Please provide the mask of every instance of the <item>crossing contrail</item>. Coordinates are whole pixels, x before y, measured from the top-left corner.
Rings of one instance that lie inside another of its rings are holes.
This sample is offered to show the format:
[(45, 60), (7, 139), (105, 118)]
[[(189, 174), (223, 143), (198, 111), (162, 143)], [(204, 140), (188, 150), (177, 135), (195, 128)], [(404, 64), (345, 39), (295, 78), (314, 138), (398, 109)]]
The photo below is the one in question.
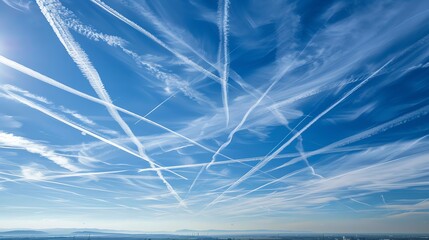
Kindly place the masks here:
[[(96, 98), (92, 96), (70, 87), (55, 80), (40, 73), (20, 64), (1, 55), (0, 56), (0, 63), (5, 65), (29, 76), (33, 78), (57, 88), (95, 103), (106, 106), (110, 106), (115, 109), (119, 111), (134, 117), (142, 121), (157, 127), (166, 131), (191, 143), (211, 153), (215, 153), (215, 150), (207, 147), (192, 139), (185, 136), (180, 133), (151, 120), (135, 113), (125, 109), (117, 106), (112, 103), (106, 102), (100, 99)], [(232, 158), (219, 152), (219, 155), (231, 160)], [(246, 163), (240, 163), (245, 164)]]
[[(0, 56), (0, 63), (5, 65), (29, 76), (33, 78), (57, 88), (95, 103), (102, 105), (107, 106), (107, 105), (119, 111), (134, 117), (140, 120), (164, 130), (193, 144), (211, 153), (215, 153), (215, 150), (207, 147), (199, 143), (194, 140), (189, 138), (158, 123), (144, 117), (135, 113), (125, 109), (117, 106), (110, 102), (110, 103), (94, 97), (61, 83), (55, 80), (40, 73), (20, 64), (1, 55)], [(220, 153), (219, 155), (231, 160), (233, 159), (226, 155)], [(152, 168), (155, 169), (165, 170), (169, 168), (163, 167), (156, 168)], [(184, 179), (184, 177), (174, 172), (171, 172), (176, 175)], [(239, 161), (234, 161), (248, 166), (251, 166)]]
[(284, 76), (287, 73), (298, 57), (302, 55), (302, 54), (312, 42), (314, 38), (314, 35), (312, 38), (307, 44), (301, 51), (291, 64), (290, 63), (287, 67), (283, 69), (272, 78), (273, 81), (270, 85), (258, 99), (247, 111), (239, 123), (230, 133), (226, 142), (223, 143), (218, 149), (212, 157), (211, 161), (206, 167), (207, 170), (216, 160), (216, 156), (231, 143), (234, 136), (241, 128), (247, 120), (251, 113), (259, 106), (262, 101), (273, 88)]
[[(215, 153), (215, 150), (212, 149), (205, 146), (190, 138), (183, 135), (182, 134), (151, 120), (145, 117), (125, 109), (117, 106), (110, 102), (105, 101), (82, 92), (59, 82), (38, 72), (31, 69), (7, 58), (1, 55), (0, 56), (0, 63), (1, 63), (7, 66), (34, 78), (45, 83), (62, 90), (90, 101), (98, 104), (111, 107), (119, 111), (134, 117), (138, 119), (151, 125), (155, 126), (168, 132), (189, 142), (211, 153)], [(220, 155), (226, 158), (231, 159), (228, 156), (221, 154)]]
[[(76, 124), (61, 117), (45, 108), (38, 105), (33, 102), (26, 99), (6, 90), (5, 91), (8, 95), (16, 100), (21, 103), (29, 107), (39, 111), (77, 130), (95, 138), (121, 150), (134, 156), (149, 162), (150, 160), (145, 158), (142, 156), (116, 143), (80, 126)], [(184, 179), (188, 179), (172, 171), (165, 169), (165, 170), (170, 172)], [(160, 169), (164, 169), (164, 167), (159, 165), (160, 164), (152, 163)]]
[[(416, 119), (429, 113), (429, 106), (427, 106), (417, 110), (394, 119), (378, 126), (349, 137), (343, 139), (327, 146), (311, 152), (304, 154), (308, 157), (320, 154), (331, 152), (335, 152), (335, 149), (340, 150), (339, 147), (355, 142), (374, 135), (387, 130), (391, 128), (408, 122), (414, 119)], [(269, 182), (246, 193), (239, 196), (230, 198), (230, 200), (239, 198), (259, 190), (291, 176), (289, 174), (282, 177)], [(279, 167), (275, 168), (275, 170), (284, 167), (291, 165), (301, 160), (302, 156), (297, 157), (292, 159)], [(350, 148), (349, 150), (353, 151), (359, 149)], [(286, 154), (284, 154), (274, 157), (276, 158), (282, 156)], [(299, 171), (294, 171), (293, 175)], [(299, 170), (301, 173), (304, 169)], [(289, 156), (292, 154), (287, 154)]]
[[(103, 84), (98, 72), (91, 63), (86, 53), (74, 39), (70, 32), (66, 23), (62, 19), (58, 13), (60, 11), (64, 8), (58, 0), (37, 0), (39, 7), (50, 25), (65, 48), (80, 70), (89, 81), (92, 87), (100, 98), (106, 102), (112, 103), (110, 97)], [(146, 153), (143, 146), (126, 123), (119, 114), (117, 110), (108, 105), (105, 106), (112, 117), (120, 126), (136, 146), (140, 155), (144, 158), (147, 159), (151, 167), (155, 167), (154, 163)], [(182, 204), (184, 202), (177, 193), (165, 179), (161, 171), (155, 171), (161, 180), (176, 199)]]
[(203, 73), (216, 81), (221, 82), (222, 80), (211, 72), (194, 62), (190, 59), (174, 50), (168, 46), (162, 41), (151, 33), (134, 22), (124, 16), (103, 2), (99, 0), (90, 0), (95, 4), (100, 7), (107, 12), (128, 25), (140, 32), (158, 44), (162, 47), (170, 52), (186, 64)]
[[(267, 156), (261, 156), (257, 157), (254, 157), (235, 159), (220, 161), (214, 162), (213, 165), (222, 165), (238, 163), (253, 162), (259, 161), (265, 158)], [(191, 168), (204, 167), (210, 162), (207, 162), (203, 163), (184, 164), (180, 165), (168, 166), (161, 168), (159, 169), (161, 170), (168, 169), (172, 170), (173, 169), (184, 169)], [(340, 148), (328, 150), (320, 153), (320, 154), (325, 153), (336, 153), (349, 152), (358, 150), (362, 150), (362, 147), (350, 147), (348, 148)], [(274, 159), (281, 159), (293, 157), (300, 157), (300, 153), (289, 153), (285, 154), (280, 154), (273, 158)], [(142, 172), (153, 171), (155, 170), (152, 168), (143, 168), (138, 170), (138, 172)]]
[(309, 157), (324, 153), (332, 150), (336, 148), (344, 146), (370, 137), (377, 134), (388, 130), (399, 125), (401, 125), (412, 120), (420, 117), (429, 113), (429, 106), (426, 106), (406, 114), (372, 128), (369, 129), (335, 142), (316, 150), (308, 152), (301, 156), (294, 158), (287, 162), (273, 169), (268, 171), (269, 172), (277, 170), (286, 167), (295, 163), (299, 161), (304, 157), (308, 158)]
[(304, 132), (309, 128), (322, 117), (342, 102), (365, 84), (372, 78), (376, 75), (389, 64), (395, 59), (393, 58), (390, 60), (381, 67), (374, 72), (368, 77), (346, 93), (345, 95), (318, 115), (313, 119), (306, 125), (295, 134), (285, 143), (274, 152), (270, 155), (265, 158), (249, 171), (241, 177), (235, 182), (231, 185), (221, 194), (207, 206), (211, 206), (215, 204), (229, 191), (234, 188), (253, 175), (256, 171), (261, 169), (263, 167), (282, 151)]

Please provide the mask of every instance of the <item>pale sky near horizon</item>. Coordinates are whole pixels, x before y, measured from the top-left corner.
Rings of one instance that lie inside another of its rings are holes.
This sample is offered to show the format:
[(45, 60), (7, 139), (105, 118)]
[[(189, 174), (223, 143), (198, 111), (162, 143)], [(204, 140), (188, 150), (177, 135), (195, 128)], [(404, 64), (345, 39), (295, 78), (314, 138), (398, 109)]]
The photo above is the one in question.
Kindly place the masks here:
[(262, 229), (323, 232), (427, 232), (429, 222), (429, 67), (429, 1), (339, 1), (223, 0), (215, 1), (59, 0), (0, 0), (0, 227), (4, 229), (87, 228), (148, 231), (174, 231), (180, 229)]

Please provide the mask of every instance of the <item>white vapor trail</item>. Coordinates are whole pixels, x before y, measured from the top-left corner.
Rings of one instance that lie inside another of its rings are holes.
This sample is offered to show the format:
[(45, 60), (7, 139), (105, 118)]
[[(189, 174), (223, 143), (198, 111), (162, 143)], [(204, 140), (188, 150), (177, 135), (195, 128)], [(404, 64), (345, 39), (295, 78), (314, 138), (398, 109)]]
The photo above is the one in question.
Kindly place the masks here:
[(191, 84), (192, 81), (188, 83), (182, 82), (178, 79), (174, 75), (166, 73), (160, 70), (158, 66), (143, 60), (138, 54), (130, 50), (126, 46), (127, 42), (120, 37), (99, 32), (95, 29), (90, 26), (84, 24), (77, 18), (73, 12), (62, 6), (59, 6), (57, 13), (59, 14), (63, 21), (69, 29), (71, 29), (93, 41), (101, 41), (105, 43), (110, 46), (119, 48), (128, 55), (140, 66), (140, 65), (144, 67), (152, 74), (160, 80), (164, 81), (168, 85), (171, 81), (178, 85), (174, 87), (176, 87), (185, 94), (185, 95), (198, 102), (205, 102), (204, 99), (199, 96), (197, 92), (192, 91), (187, 84)]
[[(222, 19), (223, 5), (221, 0), (218, 3), (218, 23), (219, 41), (217, 61), (215, 65), (202, 55), (187, 42), (180, 37), (165, 26), (163, 22), (158, 19), (151, 11), (149, 11), (144, 7), (142, 7), (138, 4), (133, 4), (132, 7), (137, 12), (142, 14), (154, 25), (162, 32), (180, 45), (182, 45), (192, 52), (209, 66), (207, 70), (215, 69), (219, 74), (219, 76), (222, 76), (222, 66), (219, 66), (221, 59), (222, 45)], [(243, 81), (243, 79), (232, 69), (228, 68), (228, 78), (235, 81), (243, 90), (252, 95), (256, 95), (252, 91), (256, 90), (255, 89)], [(177, 92), (173, 93), (166, 99), (160, 104), (155, 107), (161, 106), (162, 104), (171, 99), (172, 95), (176, 94)], [(238, 49), (238, 46), (231, 51), (229, 51), (229, 55), (234, 51)], [(192, 84), (195, 80), (188, 83)], [(226, 85), (231, 87), (229, 83)]]
[[(45, 83), (62, 90), (90, 101), (99, 104), (106, 106), (109, 106), (119, 111), (134, 117), (151, 125), (155, 126), (168, 132), (189, 142), (211, 153), (215, 153), (215, 151), (175, 131), (149, 119), (130, 111), (123, 108), (117, 106), (110, 102), (105, 101), (94, 97), (75, 89), (61, 83), (53, 79), (31, 69), (7, 58), (1, 55), (0, 56), (0, 63), (1, 63), (7, 66), (25, 74)], [(229, 159), (231, 159), (228, 156), (221, 154), (220, 155)]]
[(201, 66), (194, 62), (190, 59), (174, 50), (168, 46), (162, 41), (158, 38), (134, 22), (124, 16), (100, 0), (91, 0), (92, 2), (100, 7), (107, 12), (128, 25), (140, 32), (158, 44), (162, 47), (170, 52), (178, 58), (188, 65), (201, 72), (213, 79), (219, 82), (221, 82), (220, 78)]
[(196, 176), (193, 181), (191, 185), (188, 190), (188, 195), (191, 192), (196, 183), (200, 176), (203, 172), (205, 168), (207, 165), (208, 164), (203, 164)]
[(309, 128), (322, 117), (342, 102), (361, 87), (365, 84), (372, 78), (376, 75), (389, 64), (393, 61), (394, 58), (391, 59), (381, 67), (374, 72), (368, 77), (360, 83), (346, 93), (343, 97), (338, 100), (333, 104), (318, 115), (302, 128), (295, 134), (286, 142), (274, 152), (269, 156), (265, 158), (249, 171), (241, 177), (231, 185), (221, 194), (217, 198), (207, 205), (208, 207), (213, 205), (217, 203), (227, 192), (234, 188), (253, 175), (257, 171), (263, 167), (282, 151), (304, 132)]
[[(399, 169), (397, 165), (406, 159), (408, 159), (411, 164), (419, 164), (420, 168), (424, 169), (427, 165), (427, 154), (417, 154), (411, 158), (407, 157), (402, 157), (389, 160), (370, 165), (365, 167), (346, 172), (338, 175), (320, 180), (316, 182), (312, 182), (306, 185), (306, 187), (310, 186), (314, 186), (322, 183), (325, 187), (316, 187), (311, 191), (306, 192), (283, 200), (287, 201), (300, 198), (319, 192), (323, 191), (326, 189), (330, 189), (329, 182), (333, 182), (338, 181), (340, 186), (346, 186), (350, 183), (356, 184), (355, 182), (348, 179), (343, 179), (341, 182), (341, 178), (358, 174), (365, 173), (372, 173), (371, 170), (375, 169), (380, 171), (374, 171), (374, 175), (380, 174), (381, 179), (385, 177), (382, 170), (379, 168), (388, 169), (390, 168), (382, 168), (386, 165), (396, 166), (395, 169)], [(407, 170), (412, 169), (416, 169), (415, 166), (405, 168), (396, 173), (400, 175), (404, 173), (408, 173), (403, 175), (410, 178), (414, 177), (414, 174), (410, 174)], [(364, 175), (360, 177), (360, 181), (367, 181)], [(282, 192), (283, 196), (286, 196), (287, 192)], [(292, 190), (288, 190), (288, 192), (295, 190), (293, 188)], [(391, 174), (390, 170), (387, 174)], [(398, 173), (402, 171), (403, 173)], [(337, 185), (333, 187), (338, 187)]]
[[(143, 15), (144, 17), (161, 31), (174, 41), (183, 46), (189, 50), (215, 70), (216, 70), (220, 69), (212, 63), (204, 56), (198, 51), (191, 46), (189, 42), (187, 42), (181, 36), (170, 30), (170, 27), (166, 27), (167, 25), (164, 21), (159, 19), (152, 11), (148, 10), (148, 6), (143, 7), (139, 4), (146, 4), (143, 2), (138, 2), (138, 4), (136, 4), (130, 3), (132, 4), (131, 8), (132, 8), (137, 12)], [(219, 35), (220, 33), (222, 31), (219, 31)]]
[[(184, 40), (164, 25), (165, 23), (160, 20), (150, 11), (143, 7), (138, 4), (133, 4), (131, 8), (135, 8), (135, 11), (140, 13), (144, 15), (152, 24), (159, 28), (159, 30), (175, 41), (179, 44), (184, 46), (198, 57), (203, 61), (210, 66), (208, 69), (213, 69), (217, 71), (221, 77), (222, 73), (222, 66), (219, 66), (221, 60), (222, 38), (222, 17), (223, 7), (222, 0), (218, 1), (218, 23), (219, 41), (217, 61), (216, 65), (211, 62), (198, 51), (192, 47), (191, 47), (189, 43)], [(229, 78), (233, 80), (240, 85), (242, 89), (251, 94), (252, 94), (250, 89), (254, 89), (244, 82), (242, 78), (232, 69), (229, 69)], [(234, 50), (238, 50), (236, 48), (229, 52), (230, 55)]]
[[(148, 162), (148, 159), (146, 159), (142, 156), (116, 143), (103, 137), (96, 134), (80, 126), (61, 117), (45, 108), (38, 105), (33, 102), (26, 99), (8, 91), (9, 90), (4, 90), (8, 95), (17, 101), (29, 107), (39, 111), (71, 127), (97, 139), (117, 148), (134, 156), (144, 160)], [(174, 172), (170, 171), (172, 173), (184, 179), (186, 179), (186, 178)], [(163, 169), (165, 168), (155, 163), (153, 164), (159, 168)], [(168, 169), (165, 170), (169, 171)]]
[(369, 207), (373, 207), (373, 206), (367, 203), (357, 200), (353, 198), (350, 198), (351, 201), (358, 203), (362, 205), (368, 206)]
[(317, 174), (313, 166), (311, 166), (305, 154), (303, 144), (303, 140), (301, 134), (298, 138), (299, 140), (297, 145), (297, 149), (302, 159), (310, 170), (312, 174), (313, 175), (320, 178), (325, 178), (319, 174)]
[[(402, 124), (406, 123), (412, 120), (420, 117), (425, 115), (429, 113), (429, 106), (426, 106), (412, 112), (404, 115), (382, 124), (378, 126), (362, 132), (358, 134), (348, 137), (319, 149), (305, 154), (305, 157), (308, 157), (320, 154), (335, 152), (338, 152), (334, 149), (340, 150), (339, 147), (350, 144), (357, 141), (370, 137), (381, 132)], [(290, 175), (286, 175), (282, 177), (269, 182), (240, 196), (231, 198), (231, 199), (235, 199), (249, 194), (259, 190), (286, 178)], [(292, 159), (279, 167), (269, 171), (268, 172), (294, 164), (301, 160), (304, 156), (299, 156)], [(289, 156), (292, 154), (281, 154), (283, 155), (278, 155), (274, 158), (282, 158), (287, 155)], [(359, 149), (350, 148), (351, 151)], [(300, 173), (303, 169), (299, 170)], [(382, 201), (384, 198), (382, 195)], [(298, 171), (294, 171), (297, 173)]]
[[(66, 24), (59, 15), (57, 11), (61, 11), (62, 7), (61, 3), (56, 0), (37, 0), (38, 5), (48, 22), (51, 26), (59, 39), (71, 57), (85, 76), (89, 81), (92, 87), (100, 98), (106, 102), (112, 103), (108, 93), (105, 89), (101, 79), (97, 71), (91, 63), (87, 55), (77, 42), (73, 38)], [(112, 117), (120, 126), (133, 142), (137, 146), (139, 154), (148, 161), (151, 167), (155, 167), (154, 163), (146, 153), (143, 146), (126, 123), (121, 117), (116, 109), (108, 105), (105, 106)], [(166, 186), (175, 198), (182, 204), (182, 200), (178, 194), (166, 180), (161, 171), (156, 171), (156, 172), (160, 179)]]
[(277, 170), (293, 164), (299, 161), (305, 157), (306, 158), (320, 154), (324, 153), (333, 149), (347, 145), (364, 139), (372, 136), (381, 132), (387, 131), (389, 129), (405, 123), (412, 120), (420, 117), (429, 113), (429, 106), (426, 106), (406, 114), (372, 128), (351, 136), (330, 144), (322, 148), (309, 152), (308, 152), (301, 156), (293, 159), (273, 169), (268, 171), (269, 172)]
[[(243, 158), (227, 160), (214, 162), (213, 165), (221, 165), (238, 163), (251, 162), (259, 161), (265, 158), (267, 156), (260, 156), (258, 157)], [(161, 168), (160, 169), (160, 170), (171, 169), (184, 169), (191, 168), (204, 167), (210, 162), (208, 162), (204, 163), (184, 164), (182, 165), (168, 166)], [(322, 153), (330, 153), (349, 152), (353, 151), (362, 150), (362, 148), (358, 147), (355, 147), (351, 148), (334, 149), (331, 151), (327, 151)], [(273, 158), (274, 159), (282, 159), (290, 157), (298, 157), (301, 155), (298, 153), (289, 153), (287, 154), (280, 154)], [(153, 171), (155, 170), (152, 168), (142, 168), (144, 169), (139, 169), (138, 172), (142, 172)]]
[[(275, 183), (280, 182), (288, 178), (303, 172), (306, 171), (306, 168), (301, 168), (303, 169), (300, 169), (288, 174), (274, 180), (264, 184), (256, 188), (242, 194), (236, 196), (229, 199), (227, 200), (232, 200), (240, 198), (250, 194), (268, 186)], [(204, 208), (203, 210), (205, 210)]]
[[(36, 79), (57, 88), (75, 95), (101, 105), (109, 106), (119, 111), (134, 117), (151, 125), (155, 126), (168, 132), (189, 142), (211, 153), (215, 153), (215, 150), (212, 149), (203, 145), (198, 142), (183, 135), (147, 118), (125, 109), (117, 106), (110, 102), (110, 103), (94, 97), (75, 89), (61, 83), (29, 68), (7, 58), (1, 55), (0, 56), (0, 62), (7, 66)], [(228, 156), (221, 153), (218, 154), (228, 159), (232, 159)], [(165, 170), (164, 166), (161, 170)], [(178, 173), (171, 172), (176, 175)], [(183, 175), (179, 177), (184, 178)]]
[(383, 205), (387, 205), (387, 203), (386, 202), (383, 194), (379, 195), (381, 196), (382, 202), (385, 204)]
[(223, 19), (222, 23), (223, 27), (222, 29), (223, 33), (223, 43), (224, 59), (223, 72), (221, 86), (222, 84), (222, 99), (225, 113), (226, 117), (226, 124), (228, 127), (229, 121), (230, 116), (229, 118), (228, 95), (228, 88), (227, 90), (228, 85), (229, 71), (229, 60), (228, 39), (228, 34), (229, 28), (228, 24), (229, 18), (229, 7), (230, 1), (228, 0), (224, 0), (223, 15)]
[(283, 77), (288, 71), (295, 61), (306, 49), (311, 43), (314, 38), (314, 36), (301, 51), (294, 61), (290, 64), (284, 69), (273, 77), (273, 81), (270, 85), (258, 99), (254, 104), (250, 107), (242, 118), (240, 122), (230, 133), (226, 142), (223, 143), (212, 157), (211, 162), (207, 165), (206, 169), (208, 169), (216, 160), (216, 156), (231, 143), (234, 136), (236, 132), (238, 132), (247, 120), (250, 115), (256, 107), (260, 106), (259, 105), (262, 101), (272, 89)]
[(222, 4), (223, 0), (219, 0), (218, 2), (217, 17), (217, 24), (219, 36), (219, 42), (217, 56), (217, 61), (216, 65), (220, 75), (222, 74), (220, 70), (221, 68), (220, 64), (221, 64), (222, 43), (223, 35), (222, 25), (223, 13), (224, 12), (223, 9)]
[(355, 83), (355, 82), (359, 81), (359, 78), (355, 78), (357, 79), (353, 79), (342, 82), (338, 84), (337, 83), (333, 84), (331, 84), (320, 87), (319, 86), (308, 90), (290, 98), (280, 101), (275, 103), (268, 108), (272, 109), (275, 109), (283, 107), (300, 100), (306, 98), (316, 95), (324, 91), (326, 91), (335, 88), (340, 88), (349, 84)]
[[(0, 56), (0, 62), (7, 66), (27, 75), (32, 77), (40, 81), (62, 90), (90, 101), (96, 103), (106, 106), (109, 106), (119, 111), (134, 117), (140, 120), (152, 125), (160, 128), (191, 143), (211, 153), (216, 153), (213, 149), (207, 147), (189, 138), (158, 123), (144, 117), (135, 113), (125, 109), (117, 106), (110, 102), (110, 103), (94, 97), (70, 87), (55, 80), (44, 75), (29, 68), (7, 58), (1, 55)], [(159, 167), (157, 168), (151, 168), (158, 170), (166, 170), (182, 178), (186, 179), (186, 178), (174, 172), (171, 172), (168, 168), (164, 167)], [(218, 154), (228, 159), (232, 159), (231, 158), (223, 154)], [(105, 142), (109, 145), (111, 143)]]
[[(107, 175), (121, 173), (125, 172), (130, 170), (118, 170), (114, 171), (96, 172), (84, 172), (80, 173), (64, 174), (50, 175), (46, 175), (37, 180), (39, 181), (43, 181), (60, 179), (64, 178), (83, 177), (90, 176)], [(17, 178), (9, 181), (17, 182), (22, 181), (28, 181), (28, 179), (24, 177), (16, 176), (18, 175), (6, 174), (12, 176), (19, 177)], [(101, 190), (103, 191), (112, 192), (110, 193), (114, 193), (116, 192), (105, 190)], [(0, 182), (4, 182), (6, 181), (2, 181)], [(94, 188), (91, 189), (94, 190)], [(88, 189), (90, 188), (85, 188)]]
[(9, 133), (4, 132), (0, 131), (0, 141), (1, 147), (6, 146), (12, 148), (18, 148), (23, 149), (31, 153), (37, 154), (46, 158), (50, 160), (56, 164), (70, 171), (75, 172), (82, 171), (77, 166), (73, 165), (69, 159), (63, 156), (58, 155), (55, 151), (51, 150), (49, 147), (36, 142), (33, 140), (29, 139)]
[[(101, 202), (115, 205), (119, 207), (124, 208), (136, 210), (142, 210), (134, 207), (130, 207), (122, 204), (119, 204), (102, 199), (93, 197), (75, 192), (57, 188), (50, 187), (39, 184), (32, 182), (31, 184), (38, 187), (45, 189), (56, 191), (63, 193), (71, 194), (75, 196), (78, 196), (83, 198), (92, 200), (97, 202)], [(94, 191), (98, 191), (111, 193), (115, 193), (117, 194), (119, 192), (115, 192), (103, 189), (91, 188), (83, 187), (75, 185), (68, 184), (42, 179), (41, 179), (37, 182), (40, 182), (57, 185), (87, 190)], [(108, 174), (110, 174), (108, 172), (104, 172), (97, 175)], [(16, 180), (22, 180), (28, 183), (31, 183), (20, 178)], [(13, 176), (18, 177), (20, 176), (9, 174), (7, 174)], [(9, 179), (10, 181), (14, 181), (15, 180)]]
[[(229, 61), (228, 38), (228, 34), (229, 28), (228, 24), (229, 18), (229, 8), (230, 0), (223, 0), (223, 13), (222, 28), (219, 27), (219, 32), (221, 32), (220, 36), (220, 40), (223, 44), (224, 59), (223, 70), (221, 81), (222, 95), (222, 100), (225, 113), (226, 121), (226, 126), (228, 126), (230, 117), (229, 111), (228, 100), (228, 91), (229, 65)], [(187, 192), (190, 193), (203, 171), (208, 168), (213, 160), (207, 165), (203, 165), (197, 174)], [(218, 53), (218, 60), (220, 60), (220, 50)], [(222, 1), (218, 1), (219, 9)], [(218, 155), (219, 150), (214, 154), (214, 155)], [(218, 45), (221, 46), (221, 44)]]

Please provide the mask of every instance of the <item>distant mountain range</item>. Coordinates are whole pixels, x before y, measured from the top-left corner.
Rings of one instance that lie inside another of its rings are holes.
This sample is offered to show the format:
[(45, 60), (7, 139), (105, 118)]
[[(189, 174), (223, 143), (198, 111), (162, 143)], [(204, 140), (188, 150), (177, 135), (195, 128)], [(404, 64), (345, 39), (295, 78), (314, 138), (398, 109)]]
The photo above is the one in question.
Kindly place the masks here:
[[(254, 230), (219, 230), (213, 229), (203, 230), (183, 229), (172, 232), (136, 232), (100, 229), (51, 229), (35, 230), (27, 229), (23, 230), (14, 229), (0, 231), (0, 239), (8, 238), (9, 239), (44, 239), (48, 238), (53, 240), (73, 237), (77, 237), (80, 239), (85, 239), (91, 236), (95, 239), (139, 239), (143, 238), (148, 239), (211, 239), (224, 238), (227, 236), (249, 237), (249, 239), (260, 239), (261, 236), (272, 236), (276, 235), (291, 236), (298, 236), (313, 237), (314, 240), (321, 235), (331, 237), (327, 239), (341, 238), (345, 235), (352, 236), (356, 236), (357, 234), (351, 233), (348, 234), (342, 233), (319, 234), (311, 232), (296, 232), (281, 230), (268, 230), (264, 229)], [(404, 239), (404, 236), (409, 237), (411, 236), (418, 237), (418, 239), (429, 239), (429, 235), (414, 234), (393, 234), (385, 233), (371, 234), (358, 234), (364, 237), (373, 236), (367, 239), (381, 239), (383, 236), (391, 238), (395, 235), (398, 239)]]
[(250, 230), (218, 230), (214, 229), (202, 230), (182, 229), (175, 232), (180, 234), (187, 233), (194, 233), (214, 234), (212, 235), (221, 234), (260, 234), (279, 233), (290, 233), (288, 234), (297, 233), (310, 233), (308, 232), (296, 232), (281, 230), (268, 230), (264, 229)]
[(7, 236), (24, 235), (32, 236), (37, 235), (48, 235), (49, 233), (47, 232), (35, 230), (11, 230), (13, 231), (8, 231), (0, 232), (0, 236)]
[[(156, 236), (164, 235), (162, 236), (182, 235), (182, 236), (199, 234), (204, 235), (234, 235), (238, 234), (242, 235), (251, 234), (292, 234), (297, 232), (284, 231), (280, 230), (279, 231), (262, 229), (258, 230), (218, 230), (214, 229), (202, 230), (184, 229), (178, 230), (174, 232), (140, 232), (120, 231), (116, 230), (96, 229), (46, 229), (42, 231), (38, 230), (13, 230), (0, 232), (0, 236), (44, 236), (42, 235), (58, 236), (111, 236), (109, 237), (115, 236), (119, 237), (120, 236), (124, 237), (141, 236), (158, 235)], [(304, 231), (299, 233), (305, 233)]]

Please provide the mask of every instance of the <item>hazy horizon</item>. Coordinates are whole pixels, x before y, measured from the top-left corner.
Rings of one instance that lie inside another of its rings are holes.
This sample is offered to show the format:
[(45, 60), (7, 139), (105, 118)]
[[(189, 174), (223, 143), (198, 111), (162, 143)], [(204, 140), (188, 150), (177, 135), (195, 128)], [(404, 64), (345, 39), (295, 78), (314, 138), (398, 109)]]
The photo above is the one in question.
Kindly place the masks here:
[(429, 222), (429, 0), (398, 1), (238, 0), (201, 1), (197, 0), (146, 1), (134, 0), (35, 0), (0, 0), (0, 227), (10, 229), (85, 228), (114, 229), (128, 231), (173, 231), (184, 229), (260, 230), (327, 233), (427, 233)]
[(368, 234), (373, 235), (385, 235), (383, 234), (402, 235), (410, 234), (413, 235), (428, 235), (429, 231), (423, 232), (359, 232), (324, 232), (302, 231), (275, 230), (259, 229), (250, 229), (246, 230), (240, 229), (232, 229), (228, 230), (220, 229), (180, 229), (167, 231), (149, 231), (110, 229), (86, 228), (43, 228), (39, 229), (29, 228), (16, 228), (4, 229), (0, 228), (0, 235), (8, 232), (20, 234), (26, 234), (26, 232), (38, 232), (52, 235), (89, 234), (129, 234), (131, 235), (136, 234), (166, 234), (179, 235), (202, 234), (216, 235), (241, 234), (273, 234), (296, 235), (324, 235), (322, 234), (333, 235), (340, 234), (351, 235), (355, 234), (362, 235)]

